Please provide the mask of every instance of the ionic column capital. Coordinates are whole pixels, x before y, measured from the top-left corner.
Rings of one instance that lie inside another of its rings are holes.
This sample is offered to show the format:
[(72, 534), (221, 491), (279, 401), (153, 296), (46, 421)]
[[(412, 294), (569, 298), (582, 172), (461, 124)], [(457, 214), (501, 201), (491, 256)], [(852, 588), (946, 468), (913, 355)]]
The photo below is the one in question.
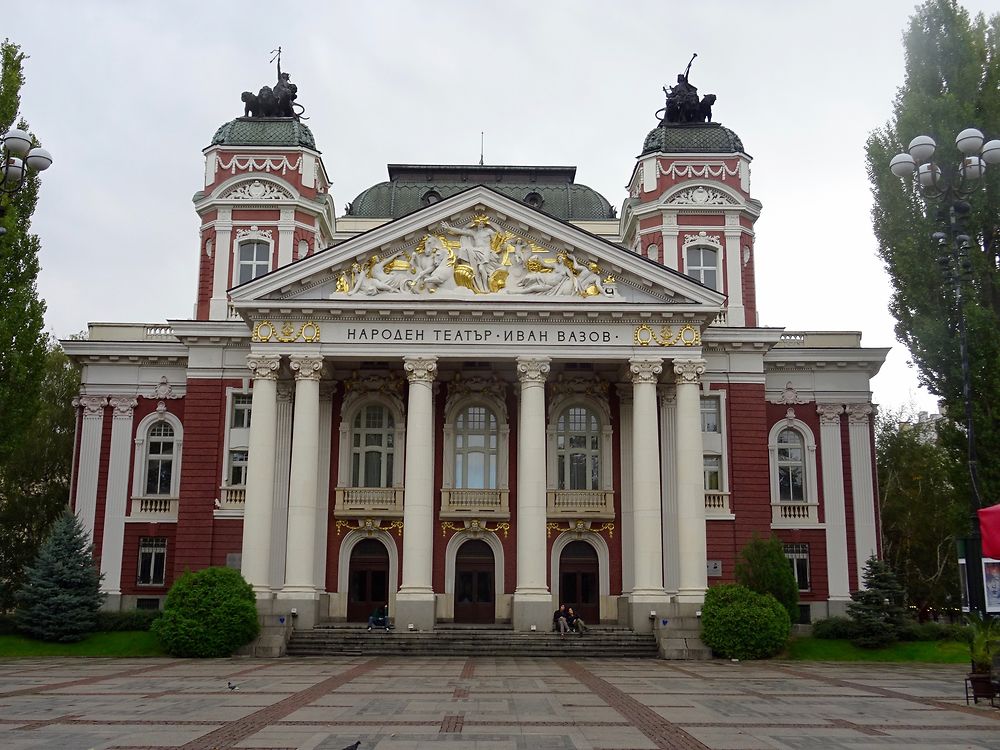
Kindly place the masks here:
[(247, 358), (248, 367), (254, 379), (267, 380), (277, 380), (281, 361), (281, 355), (259, 354), (250, 354)]
[(658, 376), (663, 372), (662, 358), (631, 358), (629, 361), (629, 371), (633, 385), (644, 384), (658, 384)]
[(323, 365), (323, 358), (320, 356), (304, 355), (292, 355), (289, 357), (290, 363), (290, 367), (297, 381), (302, 381), (306, 380), (317, 381), (321, 380)]
[(138, 404), (137, 398), (132, 396), (111, 396), (108, 401), (113, 410), (113, 419), (131, 419), (134, 411)]
[(820, 420), (820, 424), (840, 424), (840, 416), (845, 412), (841, 404), (817, 404), (816, 407)]
[(673, 362), (673, 369), (675, 377), (675, 381), (678, 385), (685, 384), (699, 384), (701, 375), (705, 373), (706, 363), (704, 359), (675, 359)]
[(517, 374), (519, 381), (523, 384), (544, 383), (550, 370), (550, 359), (546, 357), (540, 358), (519, 357), (516, 361), (517, 363)]
[(84, 418), (103, 417), (103, 409), (108, 403), (108, 399), (102, 396), (85, 395), (81, 395), (73, 399), (72, 406), (83, 409), (83, 414)]
[(874, 413), (874, 407), (869, 403), (857, 403), (846, 405), (846, 411), (850, 424), (868, 424), (870, 416)]
[(412, 357), (406, 356), (404, 359), (404, 369), (407, 378), (410, 383), (423, 382), (432, 384), (436, 377), (437, 366), (435, 357)]

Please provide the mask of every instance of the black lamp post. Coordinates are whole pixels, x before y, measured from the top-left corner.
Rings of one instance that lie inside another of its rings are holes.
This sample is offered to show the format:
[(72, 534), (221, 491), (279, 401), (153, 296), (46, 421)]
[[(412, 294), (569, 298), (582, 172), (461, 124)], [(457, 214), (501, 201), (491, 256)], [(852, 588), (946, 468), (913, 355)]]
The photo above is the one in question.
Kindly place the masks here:
[[(25, 183), (29, 170), (40, 172), (46, 170), (52, 163), (52, 158), (48, 151), (39, 147), (32, 148), (29, 134), (19, 129), (10, 129), (0, 140), (1, 145), (0, 152), (0, 193), (11, 195), (19, 191)], [(4, 205), (0, 201), (0, 219), (2, 219), (5, 209)], [(0, 236), (7, 230), (0, 225)]]
[(971, 264), (969, 252), (972, 242), (965, 225), (971, 206), (965, 199), (979, 188), (979, 181), (988, 166), (1000, 164), (1000, 140), (985, 142), (982, 132), (970, 127), (957, 134), (956, 145), (963, 156), (959, 163), (942, 165), (933, 162), (936, 145), (931, 136), (919, 135), (910, 142), (907, 153), (898, 154), (890, 161), (890, 169), (897, 177), (908, 178), (912, 176), (921, 195), (928, 201), (939, 203), (936, 218), (943, 229), (931, 235), (939, 254), (937, 260), (946, 281), (952, 287), (956, 308), (962, 375), (962, 387), (967, 437), (967, 459), (971, 490), (970, 500), (971, 532), (965, 543), (966, 579), (970, 610), (985, 615), (985, 599), (978, 511), (982, 505), (978, 482), (978, 471), (973, 418), (968, 340), (964, 310), (964, 285), (971, 280)]

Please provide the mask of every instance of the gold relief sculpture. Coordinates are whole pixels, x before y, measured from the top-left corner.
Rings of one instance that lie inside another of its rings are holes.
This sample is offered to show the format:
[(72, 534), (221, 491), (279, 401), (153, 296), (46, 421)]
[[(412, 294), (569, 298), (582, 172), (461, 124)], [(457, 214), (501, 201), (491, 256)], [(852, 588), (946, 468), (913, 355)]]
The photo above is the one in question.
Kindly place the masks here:
[(493, 528), (489, 527), (488, 523), (483, 523), (477, 519), (473, 519), (466, 525), (459, 526), (448, 521), (441, 521), (442, 537), (446, 536), (449, 529), (455, 532), (468, 532), (472, 537), (476, 538), (483, 532), (487, 532), (495, 534), (502, 532), (506, 540), (510, 529), (510, 524), (506, 522), (497, 523)]
[(550, 538), (553, 532), (573, 532), (581, 536), (587, 533), (594, 533), (607, 532), (609, 539), (613, 537), (615, 527), (613, 522), (606, 522), (597, 527), (593, 527), (587, 522), (580, 520), (573, 522), (568, 522), (566, 527), (562, 528), (558, 522), (550, 522), (546, 523), (547, 535)]
[(275, 340), (281, 343), (292, 343), (300, 340), (309, 343), (320, 341), (320, 327), (318, 323), (310, 321), (300, 324), (288, 321), (283, 321), (279, 327), (267, 320), (256, 322), (252, 330), (252, 342), (266, 343)]
[(649, 346), (653, 344), (661, 346), (671, 346), (680, 345), (688, 347), (701, 345), (700, 331), (694, 326), (687, 324), (678, 327), (675, 333), (673, 326), (661, 326), (658, 333), (651, 325), (641, 324), (634, 331), (634, 343), (639, 346)]
[(335, 524), (335, 532), (338, 537), (344, 529), (351, 531), (357, 530), (365, 534), (370, 537), (378, 530), (391, 531), (401, 537), (404, 526), (403, 522), (399, 520), (388, 522), (383, 526), (381, 521), (369, 518), (362, 520), (358, 520), (356, 525), (352, 525), (351, 521), (337, 520)]

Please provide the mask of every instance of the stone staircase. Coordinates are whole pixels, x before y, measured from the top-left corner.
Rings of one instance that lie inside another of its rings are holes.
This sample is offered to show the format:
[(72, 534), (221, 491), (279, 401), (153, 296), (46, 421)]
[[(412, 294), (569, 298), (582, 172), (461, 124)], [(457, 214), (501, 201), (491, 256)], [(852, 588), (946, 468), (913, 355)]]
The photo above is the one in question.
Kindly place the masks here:
[(288, 644), (287, 654), (291, 656), (390, 655), (482, 656), (597, 657), (632, 657), (655, 658), (658, 652), (657, 641), (653, 633), (639, 634), (625, 628), (609, 626), (594, 626), (584, 635), (547, 632), (516, 632), (508, 625), (464, 625), (438, 624), (432, 632), (375, 629), (370, 632), (362, 625), (337, 623), (322, 623), (312, 630), (295, 630)]
[(707, 660), (713, 658), (711, 649), (704, 645), (700, 639), (701, 626), (699, 617), (695, 616), (674, 614), (666, 618), (666, 624), (660, 623), (658, 627), (658, 654), (660, 658), (671, 660)]

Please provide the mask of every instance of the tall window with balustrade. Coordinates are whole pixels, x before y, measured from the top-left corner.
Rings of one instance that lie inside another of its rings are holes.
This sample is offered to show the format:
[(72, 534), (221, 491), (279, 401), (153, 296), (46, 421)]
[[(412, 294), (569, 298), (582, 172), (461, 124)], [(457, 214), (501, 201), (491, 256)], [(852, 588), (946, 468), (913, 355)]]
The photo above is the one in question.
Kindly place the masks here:
[(498, 440), (499, 434), (497, 417), (490, 409), (481, 405), (471, 405), (462, 410), (455, 419), (454, 432), (455, 487), (461, 489), (497, 489), (498, 448)]
[(596, 414), (583, 405), (571, 405), (558, 416), (556, 431), (556, 456), (557, 486), (559, 490), (601, 490), (601, 424)]
[(395, 449), (395, 420), (387, 408), (380, 404), (368, 404), (359, 410), (353, 422), (351, 433), (351, 479), (353, 487), (391, 487), (393, 480), (393, 465)]
[(153, 424), (149, 429), (147, 437), (145, 484), (144, 493), (147, 496), (171, 495), (173, 491), (173, 480), (175, 449), (175, 435), (173, 427), (167, 421), (160, 421)]
[(777, 438), (777, 458), (776, 467), (780, 502), (794, 502), (801, 503), (806, 501), (806, 478), (803, 436), (797, 430), (789, 428), (781, 431)]

